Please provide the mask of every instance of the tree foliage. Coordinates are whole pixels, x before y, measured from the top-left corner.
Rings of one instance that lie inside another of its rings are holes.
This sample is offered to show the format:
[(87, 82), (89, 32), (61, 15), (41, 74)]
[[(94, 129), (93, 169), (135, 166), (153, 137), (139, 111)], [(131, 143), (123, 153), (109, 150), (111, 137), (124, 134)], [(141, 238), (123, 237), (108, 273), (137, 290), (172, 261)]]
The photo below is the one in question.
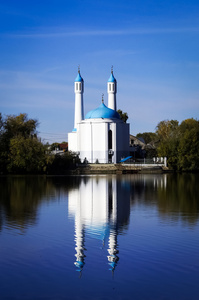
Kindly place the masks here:
[[(52, 155), (48, 145), (43, 145), (37, 137), (37, 131), (38, 121), (34, 119), (29, 119), (27, 114), (7, 115), (4, 120), (0, 112), (0, 174), (5, 173), (12, 173), (23, 174), (27, 173), (36, 174), (42, 173), (61, 174), (65, 173), (76, 164), (78, 158), (72, 153), (66, 153), (63, 155)], [(52, 148), (59, 144), (54, 142)]]
[(28, 119), (28, 115), (24, 113), (22, 113), (17, 116), (13, 115), (11, 115), (7, 116), (5, 121), (4, 124), (4, 129), (7, 137), (11, 138), (18, 135), (25, 137), (23, 138), (28, 138), (32, 135), (36, 135), (36, 128), (38, 125), (38, 121), (35, 119)]
[(175, 170), (182, 171), (188, 171), (199, 170), (199, 121), (192, 118), (193, 119), (185, 119), (179, 126), (179, 122), (175, 120), (170, 120), (162, 121), (157, 125), (156, 132), (159, 139), (159, 143), (157, 149), (159, 156), (166, 156), (168, 159), (168, 165)]
[(47, 170), (46, 170), (48, 174), (66, 174), (68, 169), (69, 170), (70, 170), (75, 168), (77, 163), (80, 163), (80, 161), (78, 157), (75, 153), (71, 152), (65, 152), (61, 155), (58, 155), (58, 154), (51, 156), (51, 160), (47, 167)]
[(26, 138), (21, 135), (17, 135), (19, 136), (13, 137), (10, 141), (10, 149), (8, 157), (8, 171), (16, 173), (40, 173), (44, 171), (45, 169), (46, 160), (45, 149), (44, 145), (35, 137), (31, 138)]
[(122, 119), (125, 124), (128, 119), (128, 114), (127, 113), (122, 111), (122, 109), (121, 111), (120, 109), (116, 111), (119, 113), (121, 121)]
[(38, 125), (38, 121), (33, 119), (29, 119), (27, 114), (20, 114), (16, 116), (14, 115), (7, 115), (4, 121), (1, 114), (0, 121), (1, 128), (0, 135), (0, 139), (1, 143), (0, 150), (0, 169), (3, 173), (7, 172), (18, 173), (39, 173), (43, 171), (45, 164), (45, 148), (43, 144), (37, 139), (37, 134), (36, 129)]
[(146, 132), (142, 133), (139, 133), (135, 136), (139, 139), (140, 138), (144, 139), (145, 143), (147, 144), (151, 143), (152, 144), (156, 142), (157, 138), (157, 134), (153, 132)]

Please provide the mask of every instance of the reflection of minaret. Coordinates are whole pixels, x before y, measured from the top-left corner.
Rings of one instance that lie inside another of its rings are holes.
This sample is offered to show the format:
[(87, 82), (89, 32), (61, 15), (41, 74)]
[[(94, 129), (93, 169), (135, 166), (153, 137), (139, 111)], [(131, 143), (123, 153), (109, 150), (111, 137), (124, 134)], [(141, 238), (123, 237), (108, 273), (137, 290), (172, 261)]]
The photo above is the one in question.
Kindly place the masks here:
[(116, 266), (119, 259), (120, 258), (116, 255), (120, 252), (117, 249), (118, 244), (117, 243), (117, 230), (118, 229), (114, 228), (110, 230), (109, 240), (108, 245), (109, 246), (108, 251), (109, 255), (107, 256), (108, 258), (109, 264), (111, 268), (109, 269), (112, 271), (114, 271)]
[(84, 260), (85, 256), (84, 251), (86, 250), (84, 246), (85, 244), (85, 236), (84, 227), (81, 222), (79, 218), (76, 218), (75, 225), (75, 240), (76, 246), (75, 248), (76, 252), (75, 257), (76, 255), (76, 262), (74, 263), (78, 269), (76, 270), (81, 272), (85, 263)]
[[(119, 258), (116, 254), (120, 253), (119, 252), (117, 248), (118, 244), (117, 243), (117, 199), (117, 181), (115, 180), (109, 182), (109, 186), (110, 188), (108, 189), (109, 195), (108, 194), (109, 204), (110, 209), (111, 207), (110, 218), (110, 226), (111, 226), (108, 244), (109, 247), (107, 251), (108, 251), (109, 255), (107, 256), (108, 258), (109, 264), (111, 267), (110, 271), (111, 270), (114, 271), (116, 266), (119, 259)], [(113, 201), (112, 202), (112, 203), (109, 202)], [(111, 192), (111, 196), (110, 194)]]

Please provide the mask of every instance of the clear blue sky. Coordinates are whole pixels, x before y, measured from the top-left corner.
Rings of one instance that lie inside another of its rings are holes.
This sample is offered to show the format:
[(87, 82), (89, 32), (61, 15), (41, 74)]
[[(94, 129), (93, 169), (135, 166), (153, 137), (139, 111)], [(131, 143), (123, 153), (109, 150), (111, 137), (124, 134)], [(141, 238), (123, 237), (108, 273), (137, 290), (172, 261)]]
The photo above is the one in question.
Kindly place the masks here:
[(74, 82), (79, 64), (85, 84), (84, 101), (85, 113), (101, 104), (102, 92), (105, 96), (105, 104), (107, 104), (107, 81), (110, 75), (112, 64), (118, 84), (117, 104), (119, 108), (128, 113), (131, 130), (131, 134), (135, 135), (140, 132), (155, 131), (158, 122), (167, 119), (175, 119), (180, 122), (187, 118), (199, 118), (199, 1), (189, 0), (141, 0), (117, 0), (113, 1), (73, 0), (39, 0), (32, 1), (12, 0), (0, 0), (0, 110), (4, 115), (11, 114), (27, 113), (30, 118), (37, 118), (41, 124), (38, 128), (39, 134), (46, 142), (62, 141), (67, 140), (67, 133), (73, 129), (74, 117)]

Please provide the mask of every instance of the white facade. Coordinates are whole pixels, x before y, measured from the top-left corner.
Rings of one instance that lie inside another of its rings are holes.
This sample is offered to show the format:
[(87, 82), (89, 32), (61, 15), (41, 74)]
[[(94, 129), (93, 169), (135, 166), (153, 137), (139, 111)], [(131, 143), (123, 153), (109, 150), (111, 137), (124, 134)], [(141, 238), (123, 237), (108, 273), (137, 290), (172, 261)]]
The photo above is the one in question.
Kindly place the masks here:
[[(118, 113), (116, 111), (116, 99), (117, 83), (112, 72), (108, 82), (108, 107), (103, 103), (95, 110), (88, 112), (84, 120), (83, 115), (83, 80), (79, 72), (75, 82), (75, 122), (73, 131), (68, 134), (68, 139), (69, 151), (77, 152), (82, 162), (85, 160), (91, 163), (115, 163), (120, 162), (121, 158), (129, 155), (129, 124), (124, 123), (120, 118)], [(80, 83), (82, 83), (82, 88), (77, 93), (76, 87)]]

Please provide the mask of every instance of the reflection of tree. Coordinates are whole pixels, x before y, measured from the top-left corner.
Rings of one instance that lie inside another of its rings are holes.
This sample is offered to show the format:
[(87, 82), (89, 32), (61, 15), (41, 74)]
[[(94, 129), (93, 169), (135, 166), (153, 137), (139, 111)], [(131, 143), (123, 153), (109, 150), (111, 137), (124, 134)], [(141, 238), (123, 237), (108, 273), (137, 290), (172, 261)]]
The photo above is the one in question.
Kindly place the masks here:
[(8, 225), (14, 225), (22, 230), (28, 226), (33, 224), (36, 222), (36, 218), (37, 208), (42, 198), (45, 194), (47, 189), (51, 188), (50, 186), (43, 177), (26, 177), (7, 177), (2, 179), (0, 185), (1, 196), (0, 205), (4, 211), (6, 221)]
[(67, 193), (68, 189), (72, 188), (78, 185), (78, 180), (70, 177), (56, 177), (34, 176), (11, 176), (9, 177), (1, 177), (0, 186), (0, 231), (4, 221), (9, 227), (14, 227), (18, 228), (22, 231), (29, 226), (35, 224), (37, 220), (37, 212), (38, 208), (43, 201), (51, 201), (55, 199), (59, 195), (60, 189)]
[(152, 174), (154, 175), (148, 174), (136, 174), (134, 175), (128, 176), (128, 180), (130, 181), (131, 197), (131, 204), (134, 205), (137, 201), (140, 205), (142, 203), (145, 205), (149, 206), (153, 206), (154, 205), (154, 201), (157, 200), (157, 187), (156, 182), (160, 182), (162, 177), (162, 174), (158, 175)]
[(184, 173), (186, 174), (168, 174), (150, 175), (146, 175), (142, 174), (129, 177), (131, 188), (131, 205), (139, 204), (143, 204), (149, 206), (157, 206), (160, 214), (163, 218), (170, 217), (176, 221), (180, 219), (184, 222), (190, 222), (188, 223), (193, 224), (198, 220), (199, 216), (199, 194), (197, 185), (199, 181), (199, 174)]
[(170, 215), (174, 221), (180, 219), (185, 222), (192, 224), (196, 223), (198, 219), (199, 215), (199, 199), (198, 195), (199, 195), (198, 189), (199, 175), (187, 173), (188, 174), (182, 174), (172, 175), (167, 177), (167, 188), (165, 189), (158, 188), (158, 208), (161, 215), (165, 217)]

